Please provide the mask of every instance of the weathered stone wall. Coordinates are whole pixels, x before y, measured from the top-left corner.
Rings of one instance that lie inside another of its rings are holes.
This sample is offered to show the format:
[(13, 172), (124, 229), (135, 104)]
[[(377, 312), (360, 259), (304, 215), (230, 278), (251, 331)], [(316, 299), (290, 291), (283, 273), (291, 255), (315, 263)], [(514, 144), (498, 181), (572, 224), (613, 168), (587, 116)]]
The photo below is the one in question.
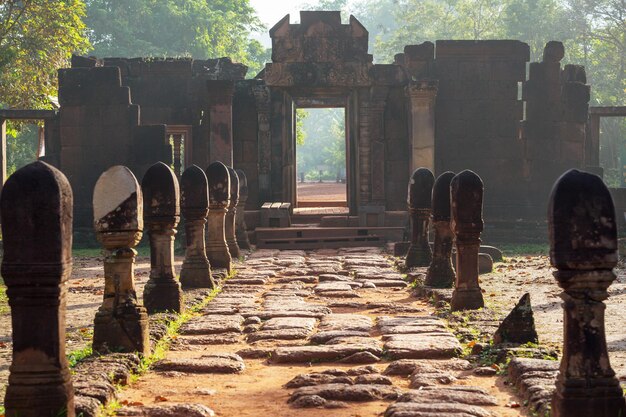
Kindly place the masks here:
[(435, 172), (472, 170), (478, 173), (485, 182), (485, 217), (491, 221), (543, 218), (551, 185), (558, 176), (568, 169), (583, 167), (585, 163), (585, 125), (588, 114), (589, 87), (586, 83), (584, 68), (571, 65), (562, 69), (559, 62), (563, 55), (562, 44), (551, 41), (547, 46), (543, 62), (530, 64), (528, 78), (526, 69), (529, 58), (529, 46), (521, 41), (496, 40), (492, 41), (439, 41), (407, 46), (402, 54), (396, 55), (396, 63), (403, 66), (415, 85), (427, 84), (436, 89), (435, 110)]
[[(385, 183), (386, 209), (390, 211), (400, 211), (406, 209), (407, 180), (410, 169), (410, 153), (406, 151), (410, 146), (408, 132), (408, 117), (409, 113), (404, 86), (390, 88), (385, 109), (384, 122), (385, 164)], [(374, 159), (378, 155), (372, 155)]]
[(560, 62), (564, 55), (563, 43), (553, 41), (546, 45), (542, 62), (531, 63), (529, 69), (529, 77), (523, 86), (523, 94), (526, 101), (526, 118), (523, 124), (522, 136), (525, 146), (525, 174), (529, 185), (528, 194), (530, 201), (544, 208), (550, 193), (552, 183), (564, 172), (572, 168), (584, 168), (593, 170), (598, 167), (586, 167), (585, 145), (586, 141), (586, 123), (588, 119), (588, 104), (590, 97), (590, 86), (586, 84), (586, 76), (584, 67), (573, 65), (567, 65), (562, 69)]
[(128, 166), (128, 160), (133, 150), (133, 134), (139, 123), (139, 106), (130, 103), (130, 88), (122, 85), (119, 67), (95, 67), (65, 69), (59, 70), (59, 102), (61, 106), (59, 117), (59, 127), (60, 143), (58, 166), (69, 180), (74, 192), (74, 215), (77, 227), (92, 227), (92, 195), (95, 184), (100, 174), (111, 166), (124, 164)]
[(243, 79), (247, 70), (244, 65), (234, 64), (227, 58), (209, 60), (125, 58), (109, 58), (99, 59), (73, 56), (72, 68), (59, 70), (59, 101), (61, 105), (58, 120), (58, 128), (48, 133), (47, 143), (51, 145), (46, 160), (58, 167), (68, 176), (75, 193), (75, 217), (77, 229), (91, 228), (92, 218), (91, 207), (92, 191), (99, 174), (113, 165), (128, 165), (141, 180), (147, 168), (158, 161), (173, 164), (173, 149), (168, 136), (168, 126), (173, 128), (190, 127), (190, 137), (186, 138), (186, 145), (192, 147), (190, 160), (185, 160), (185, 166), (196, 164), (204, 168), (215, 158), (232, 165), (232, 99), (235, 80)]
[(527, 205), (524, 200), (527, 195), (523, 190), (524, 168), (523, 161), (524, 145), (519, 136), (519, 125), (523, 117), (523, 103), (518, 98), (518, 83), (526, 79), (526, 63), (529, 59), (529, 48), (524, 42), (506, 41), (436, 41), (433, 77), (439, 80), (436, 103), (435, 168), (437, 173), (448, 171), (459, 172), (467, 168), (474, 171), (485, 181), (485, 216), (496, 216)]
[(196, 164), (205, 168), (212, 160), (225, 160), (227, 164), (232, 164), (232, 130), (231, 113), (234, 81), (243, 79), (247, 71), (245, 65), (233, 63), (229, 58), (202, 60), (183, 59), (111, 58), (92, 60), (84, 59), (73, 59), (73, 66), (93, 65), (120, 67), (122, 85), (130, 87), (132, 103), (141, 106), (141, 125), (160, 124), (191, 127), (192, 159), (185, 165)]
[(262, 86), (262, 82), (258, 80), (247, 80), (243, 81), (238, 81), (235, 85), (235, 93), (233, 103), (233, 162), (235, 167), (244, 171), (246, 175), (249, 188), (249, 195), (246, 206), (248, 210), (255, 210), (259, 208), (262, 203), (259, 197), (259, 141), (263, 139), (259, 135), (259, 112), (257, 106), (257, 101), (255, 95), (255, 88)]

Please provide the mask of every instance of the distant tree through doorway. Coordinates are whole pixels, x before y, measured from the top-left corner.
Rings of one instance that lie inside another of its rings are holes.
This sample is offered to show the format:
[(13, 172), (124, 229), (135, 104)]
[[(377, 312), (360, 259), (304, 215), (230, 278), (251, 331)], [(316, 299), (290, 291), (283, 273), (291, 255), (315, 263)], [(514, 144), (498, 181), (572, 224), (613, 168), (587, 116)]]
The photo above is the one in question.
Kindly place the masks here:
[(299, 207), (347, 207), (345, 112), (345, 108), (310, 108), (308, 109), (298, 109), (296, 158), (297, 162), (297, 203)]

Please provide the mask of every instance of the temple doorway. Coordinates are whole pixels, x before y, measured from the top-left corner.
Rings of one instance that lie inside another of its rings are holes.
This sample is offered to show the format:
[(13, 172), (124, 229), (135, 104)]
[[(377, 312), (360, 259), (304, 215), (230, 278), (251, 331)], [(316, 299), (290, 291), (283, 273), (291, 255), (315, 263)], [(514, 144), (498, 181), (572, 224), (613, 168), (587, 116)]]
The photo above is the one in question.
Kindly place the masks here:
[(330, 108), (296, 108), (296, 130), (295, 134), (296, 146), (296, 206), (299, 211), (310, 212), (314, 211), (326, 214), (340, 214), (348, 211), (347, 168), (347, 156), (346, 114), (345, 107), (334, 107)]

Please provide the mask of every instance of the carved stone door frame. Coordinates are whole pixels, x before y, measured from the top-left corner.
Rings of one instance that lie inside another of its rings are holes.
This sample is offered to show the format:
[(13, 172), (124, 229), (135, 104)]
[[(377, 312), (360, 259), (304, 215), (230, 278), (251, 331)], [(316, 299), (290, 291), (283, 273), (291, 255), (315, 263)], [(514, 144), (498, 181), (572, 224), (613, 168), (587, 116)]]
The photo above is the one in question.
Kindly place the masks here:
[[(190, 163), (193, 159), (192, 148), (193, 150), (192, 126), (188, 125), (166, 125), (166, 133), (167, 137), (174, 136), (173, 153), (173, 163), (175, 172), (177, 176), (180, 176), (184, 170)], [(176, 157), (180, 150), (180, 137), (184, 138), (183, 146), (184, 150), (183, 158), (184, 164), (180, 164), (180, 159)], [(179, 140), (178, 144), (176, 141), (177, 137)]]
[(358, 123), (357, 114), (354, 108), (353, 101), (354, 91), (345, 89), (314, 89), (312, 90), (293, 90), (289, 92), (293, 105), (292, 119), (291, 124), (292, 128), (289, 137), (284, 137), (283, 149), (289, 149), (290, 157), (294, 167), (293, 174), (284, 180), (283, 186), (285, 201), (291, 202), (295, 208), (297, 201), (297, 173), (295, 169), (296, 159), (296, 108), (344, 108), (346, 163), (346, 192), (347, 204), (350, 214), (356, 214), (358, 205), (358, 185), (357, 181), (358, 161), (356, 157), (358, 153), (358, 139), (356, 135)]

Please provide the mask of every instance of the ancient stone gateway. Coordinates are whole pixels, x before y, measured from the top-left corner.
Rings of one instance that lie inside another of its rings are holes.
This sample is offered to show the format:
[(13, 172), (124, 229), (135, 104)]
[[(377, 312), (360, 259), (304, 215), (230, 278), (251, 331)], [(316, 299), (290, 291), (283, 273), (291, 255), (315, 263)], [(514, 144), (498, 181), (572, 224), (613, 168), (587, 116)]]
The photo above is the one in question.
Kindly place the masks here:
[[(355, 17), (351, 17), (348, 24), (342, 24), (339, 12), (303, 12), (300, 24), (291, 24), (287, 15), (270, 30), (272, 41), (272, 63), (267, 64), (263, 76), (267, 93), (257, 95), (260, 100), (268, 100), (273, 113), (261, 116), (269, 122), (270, 133), (259, 137), (259, 195), (266, 201), (286, 201), (296, 205), (296, 182), (294, 116), (296, 108), (340, 107), (345, 109), (346, 120), (347, 188), (348, 205), (352, 214), (358, 214), (359, 207), (369, 205), (384, 206), (387, 198), (385, 179), (385, 152), (390, 143), (385, 143), (384, 114), (389, 95), (403, 96), (404, 74), (398, 65), (374, 65), (372, 56), (368, 52), (368, 32)], [(282, 172), (277, 172), (270, 169), (276, 162), (271, 150), (272, 143), (279, 144), (282, 150)], [(404, 180), (410, 168), (405, 163), (397, 167), (397, 180)], [(404, 121), (407, 115), (401, 112)]]

